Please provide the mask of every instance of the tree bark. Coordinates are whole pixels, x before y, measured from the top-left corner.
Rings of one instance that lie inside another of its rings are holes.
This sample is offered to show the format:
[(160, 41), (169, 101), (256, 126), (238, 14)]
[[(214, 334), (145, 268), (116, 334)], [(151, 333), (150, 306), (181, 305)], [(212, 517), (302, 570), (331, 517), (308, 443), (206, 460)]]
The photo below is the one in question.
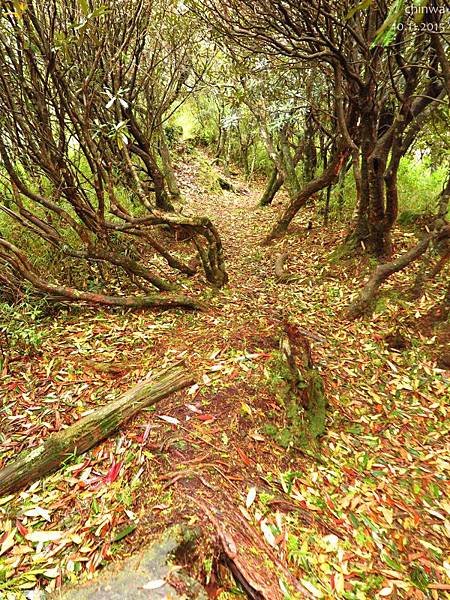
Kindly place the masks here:
[(178, 200), (181, 198), (181, 194), (175, 174), (172, 161), (169, 147), (167, 142), (167, 138), (165, 133), (164, 126), (160, 123), (159, 130), (159, 152), (163, 166), (164, 173), (170, 195), (173, 200)]
[(171, 294), (157, 294), (149, 296), (108, 296), (80, 290), (73, 288), (49, 283), (38, 276), (24, 254), (17, 247), (0, 237), (0, 247), (5, 249), (7, 253), (4, 258), (13, 269), (25, 280), (29, 282), (38, 290), (60, 300), (78, 301), (96, 305), (115, 306), (134, 308), (164, 307), (162, 308), (181, 307), (197, 310), (204, 308), (200, 303), (186, 296)]
[(291, 200), (295, 200), (301, 190), (301, 186), (298, 179), (296, 171), (296, 164), (295, 158), (291, 154), (288, 137), (286, 132), (286, 128), (282, 128), (279, 135), (279, 142), (281, 158), (284, 168), (286, 174), (285, 183)]
[(438, 198), (438, 212), (437, 217), (440, 219), (445, 219), (447, 215), (449, 207), (450, 197), (450, 172), (448, 175), (447, 181)]
[(280, 339), (280, 352), (286, 369), (284, 397), (288, 427), (291, 431), (292, 438), (298, 445), (302, 446), (308, 443), (314, 446), (314, 440), (323, 434), (325, 430), (326, 408), (327, 404), (322, 377), (313, 364), (310, 344), (299, 328), (292, 324), (286, 323)]
[(280, 174), (275, 165), (262, 197), (261, 198), (259, 204), (261, 206), (267, 206), (271, 204), (277, 193), (282, 186), (284, 182), (284, 177)]
[(315, 128), (313, 119), (311, 115), (306, 119), (305, 138), (305, 145), (303, 166), (304, 178), (305, 181), (310, 181), (314, 179), (317, 166), (317, 152), (314, 139), (315, 133)]
[(265, 239), (263, 243), (268, 244), (274, 239), (282, 237), (286, 234), (289, 224), (299, 211), (313, 195), (335, 182), (344, 164), (348, 153), (346, 149), (341, 149), (341, 151), (337, 152), (334, 158), (320, 176), (307, 184), (298, 195), (296, 199), (289, 204), (282, 216)]
[(169, 212), (173, 212), (174, 208), (170, 202), (165, 187), (165, 181), (164, 176), (157, 163), (153, 155), (149, 144), (139, 126), (133, 113), (128, 109), (124, 112), (129, 120), (129, 128), (135, 140), (136, 144), (130, 144), (130, 151), (140, 157), (144, 164), (149, 175), (153, 182), (154, 186), (156, 207), (161, 210)]
[(58, 469), (67, 458), (75, 455), (79, 456), (109, 436), (134, 415), (142, 409), (155, 403), (168, 395), (184, 388), (191, 384), (193, 380), (184, 366), (179, 365), (160, 372), (150, 381), (143, 381), (115, 401), (108, 404), (91, 414), (81, 419), (67, 428), (52, 435), (42, 444), (8, 465), (0, 471), (0, 497), (14, 493)]

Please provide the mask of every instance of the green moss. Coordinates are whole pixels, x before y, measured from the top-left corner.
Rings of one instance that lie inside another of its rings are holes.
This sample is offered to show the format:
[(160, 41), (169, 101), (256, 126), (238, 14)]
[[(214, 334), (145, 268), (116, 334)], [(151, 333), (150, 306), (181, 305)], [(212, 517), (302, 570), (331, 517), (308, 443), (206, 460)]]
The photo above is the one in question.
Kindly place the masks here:
[(380, 295), (379, 295), (374, 304), (374, 312), (379, 314), (384, 312), (388, 307), (393, 300), (396, 304), (402, 300), (402, 295), (400, 291), (393, 289), (390, 290), (385, 291)]
[(398, 222), (400, 225), (404, 225), (408, 226), (413, 224), (421, 218), (422, 214), (421, 212), (414, 210), (405, 210), (400, 213), (400, 214), (398, 218)]
[[(285, 410), (285, 423), (283, 427), (278, 427), (273, 424), (269, 424), (265, 428), (266, 434), (271, 436), (281, 446), (285, 448), (292, 447), (308, 448), (315, 447), (315, 440), (325, 432), (326, 409), (327, 403), (324, 391), (322, 379), (319, 373), (311, 369), (302, 375), (293, 383), (293, 375), (289, 368), (280, 351), (275, 351), (268, 363), (265, 372), (269, 387)], [(309, 405), (305, 411), (300, 402), (299, 392), (306, 389), (308, 393)]]
[(353, 254), (355, 249), (355, 245), (354, 240), (350, 239), (345, 240), (342, 244), (339, 245), (329, 254), (327, 259), (330, 264), (335, 264), (339, 263), (345, 259), (347, 259)]
[(309, 424), (309, 428), (314, 438), (318, 437), (325, 432), (326, 412), (327, 402), (324, 390), (322, 378), (318, 373), (312, 371), (309, 384), (310, 386), (310, 394), (311, 402), (308, 408), (307, 413)]
[(199, 166), (198, 175), (198, 179), (201, 186), (206, 190), (215, 193), (221, 193), (222, 189), (219, 183), (219, 176), (217, 172), (202, 155), (198, 153), (197, 156)]

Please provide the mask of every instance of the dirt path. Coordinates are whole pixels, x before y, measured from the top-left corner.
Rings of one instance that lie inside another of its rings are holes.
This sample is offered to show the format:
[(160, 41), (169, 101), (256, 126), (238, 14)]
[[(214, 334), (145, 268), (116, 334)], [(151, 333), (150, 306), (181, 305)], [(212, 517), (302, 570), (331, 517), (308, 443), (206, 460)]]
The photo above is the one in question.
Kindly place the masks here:
[[(84, 573), (93, 573), (101, 564), (135, 551), (173, 522), (183, 519), (208, 531), (191, 563), (193, 574), (208, 581), (211, 598), (222, 586), (213, 559), (221, 546), (227, 548), (251, 588), (271, 600), (302, 596), (333, 598), (448, 598), (450, 517), (448, 432), (449, 388), (445, 372), (437, 370), (429, 352), (432, 341), (416, 333), (412, 322), (429, 311), (441, 289), (438, 284), (419, 306), (389, 299), (372, 321), (346, 322), (344, 311), (361, 275), (352, 266), (325, 261), (342, 232), (305, 228), (309, 215), (300, 218), (293, 234), (275, 247), (262, 248), (259, 243), (274, 217), (274, 209), (254, 209), (259, 190), (244, 194), (203, 192), (193, 185), (187, 211), (211, 216), (223, 239), (230, 280), (226, 289), (207, 293), (209, 310), (198, 314), (177, 312), (110, 314), (85, 311), (55, 319), (41, 358), (14, 363), (14, 370), (0, 381), (8, 430), (0, 440), (0, 456), (9, 457), (135, 382), (153, 369), (184, 357), (197, 376), (197, 384), (138, 417), (117, 436), (86, 456), (69, 461), (65, 469), (0, 505), (5, 532), (0, 565), (7, 575), (0, 587), (15, 594), (20, 586), (43, 585), (49, 589)], [(278, 446), (266, 429), (284, 425), (284, 412), (276, 398), (277, 377), (269, 368), (284, 313), (310, 333), (314, 361), (324, 376), (329, 403), (328, 430), (321, 443), (319, 460)], [(282, 250), (289, 253), (288, 267), (298, 278), (290, 285), (276, 284), (273, 257)], [(394, 325), (401, 328), (410, 345), (402, 353), (389, 349), (384, 339)], [(29, 533), (56, 531), (55, 540)], [(179, 179), (193, 177), (186, 170)], [(400, 288), (408, 282), (398, 278)]]

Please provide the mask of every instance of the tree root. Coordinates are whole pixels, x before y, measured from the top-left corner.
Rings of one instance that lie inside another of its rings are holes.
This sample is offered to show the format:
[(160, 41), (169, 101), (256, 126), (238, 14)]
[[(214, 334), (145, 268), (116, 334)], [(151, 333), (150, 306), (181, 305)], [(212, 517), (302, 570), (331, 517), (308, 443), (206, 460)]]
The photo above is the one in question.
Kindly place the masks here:
[(225, 564), (229, 567), (237, 581), (242, 585), (249, 597), (255, 600), (284, 600), (287, 594), (280, 588), (279, 579), (280, 575), (285, 583), (286, 588), (293, 592), (293, 597), (313, 598), (312, 594), (300, 583), (278, 559), (275, 552), (269, 545), (264, 543), (261, 537), (235, 508), (224, 497), (220, 503), (220, 510), (215, 506), (209, 506), (206, 499), (193, 497), (195, 503), (210, 521), (217, 533), (224, 557)]

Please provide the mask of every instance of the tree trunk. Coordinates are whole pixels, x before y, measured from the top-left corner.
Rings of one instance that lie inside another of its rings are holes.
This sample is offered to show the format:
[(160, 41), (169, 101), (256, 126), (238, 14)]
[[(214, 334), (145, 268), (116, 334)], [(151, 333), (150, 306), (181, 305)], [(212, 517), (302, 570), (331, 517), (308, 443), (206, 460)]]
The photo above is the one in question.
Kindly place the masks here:
[(392, 252), (391, 235), (392, 226), (395, 221), (397, 213), (396, 186), (396, 169), (393, 170), (388, 179), (392, 195), (391, 200), (391, 215), (388, 216), (386, 210), (386, 194), (385, 183), (386, 163), (387, 161), (385, 153), (371, 157), (368, 162), (369, 174), (370, 200), (368, 226), (369, 224), (368, 246), (371, 253), (378, 257), (390, 257)]
[(449, 207), (450, 197), (450, 173), (447, 179), (447, 181), (438, 198), (438, 212), (437, 217), (440, 219), (445, 219), (447, 215)]
[(223, 158), (225, 146), (227, 141), (227, 131), (223, 127), (219, 125), (219, 135), (217, 144), (217, 148), (215, 153), (215, 157), (216, 159)]
[(304, 187), (295, 200), (290, 203), (281, 217), (272, 230), (266, 238), (263, 243), (268, 244), (273, 240), (281, 237), (286, 234), (289, 224), (299, 211), (313, 195), (332, 184), (336, 181), (341, 169), (345, 163), (347, 153), (347, 149), (341, 149), (336, 155), (319, 177), (310, 182)]
[(352, 157), (353, 169), (357, 192), (357, 213), (353, 231), (349, 235), (347, 239), (348, 243), (355, 247), (361, 243), (366, 244), (371, 230), (369, 223), (369, 216), (371, 208), (370, 162), (370, 157), (372, 153), (376, 142), (377, 128), (377, 114), (374, 106), (373, 93), (369, 84), (361, 93), (360, 101), (361, 111), (360, 138), (360, 148), (354, 148), (352, 151)]
[(317, 152), (314, 140), (314, 136), (315, 132), (313, 120), (309, 117), (307, 120), (307, 125), (305, 133), (305, 146), (303, 167), (304, 177), (305, 182), (313, 180), (314, 178), (317, 167)]
[(163, 125), (161, 124), (159, 128), (159, 152), (161, 159), (164, 173), (170, 195), (173, 200), (178, 200), (181, 198), (181, 194), (175, 174), (167, 140)]
[(368, 182), (367, 163), (363, 155), (360, 163), (359, 153), (355, 152), (352, 158), (353, 162), (353, 169), (357, 193), (356, 217), (353, 230), (349, 235), (346, 241), (353, 247), (366, 242), (369, 232), (368, 220), (369, 198), (369, 189)]
[(311, 354), (310, 344), (299, 328), (287, 322), (280, 340), (280, 351), (284, 365), (284, 372), (288, 374), (284, 376), (285, 389), (283, 393), (286, 410), (287, 427), (290, 432), (292, 440), (295, 444), (303, 447), (309, 444), (314, 446), (314, 440), (325, 432), (326, 405), (327, 406), (322, 377), (314, 367)]
[(145, 166), (146, 170), (154, 185), (155, 199), (156, 207), (161, 210), (169, 212), (173, 212), (174, 208), (169, 201), (165, 186), (165, 178), (156, 161), (149, 143), (139, 126), (132, 112), (128, 109), (124, 112), (129, 122), (129, 128), (134, 138), (136, 143), (129, 146), (129, 151), (140, 157)]
[(65, 429), (53, 434), (42, 444), (8, 465), (0, 471), (0, 497), (14, 493), (58, 469), (67, 458), (75, 455), (79, 456), (109, 436), (134, 415), (142, 409), (155, 403), (168, 395), (184, 388), (191, 384), (193, 380), (184, 366), (175, 366), (161, 372), (149, 381), (143, 381), (115, 401), (104, 406)]
[(286, 175), (285, 183), (291, 200), (295, 199), (301, 191), (301, 187), (297, 175), (295, 157), (293, 158), (290, 150), (288, 137), (284, 128), (280, 132), (280, 145), (281, 157)]
[(349, 318), (357, 318), (370, 310), (378, 290), (382, 283), (388, 279), (393, 274), (403, 269), (425, 253), (431, 241), (438, 239), (443, 239), (450, 236), (450, 226), (447, 225), (426, 235), (419, 243), (408, 251), (401, 255), (395, 260), (391, 262), (378, 265), (368, 280), (356, 301), (349, 307), (348, 314)]
[(284, 181), (284, 177), (280, 174), (275, 165), (262, 197), (261, 198), (259, 204), (261, 206), (267, 206), (271, 204), (277, 193), (282, 186)]
[(155, 193), (155, 199), (156, 207), (161, 210), (169, 212), (174, 212), (174, 206), (170, 203), (165, 187), (165, 180), (164, 176), (153, 157), (154, 156), (150, 156), (151, 172), (151, 176), (153, 181)]

